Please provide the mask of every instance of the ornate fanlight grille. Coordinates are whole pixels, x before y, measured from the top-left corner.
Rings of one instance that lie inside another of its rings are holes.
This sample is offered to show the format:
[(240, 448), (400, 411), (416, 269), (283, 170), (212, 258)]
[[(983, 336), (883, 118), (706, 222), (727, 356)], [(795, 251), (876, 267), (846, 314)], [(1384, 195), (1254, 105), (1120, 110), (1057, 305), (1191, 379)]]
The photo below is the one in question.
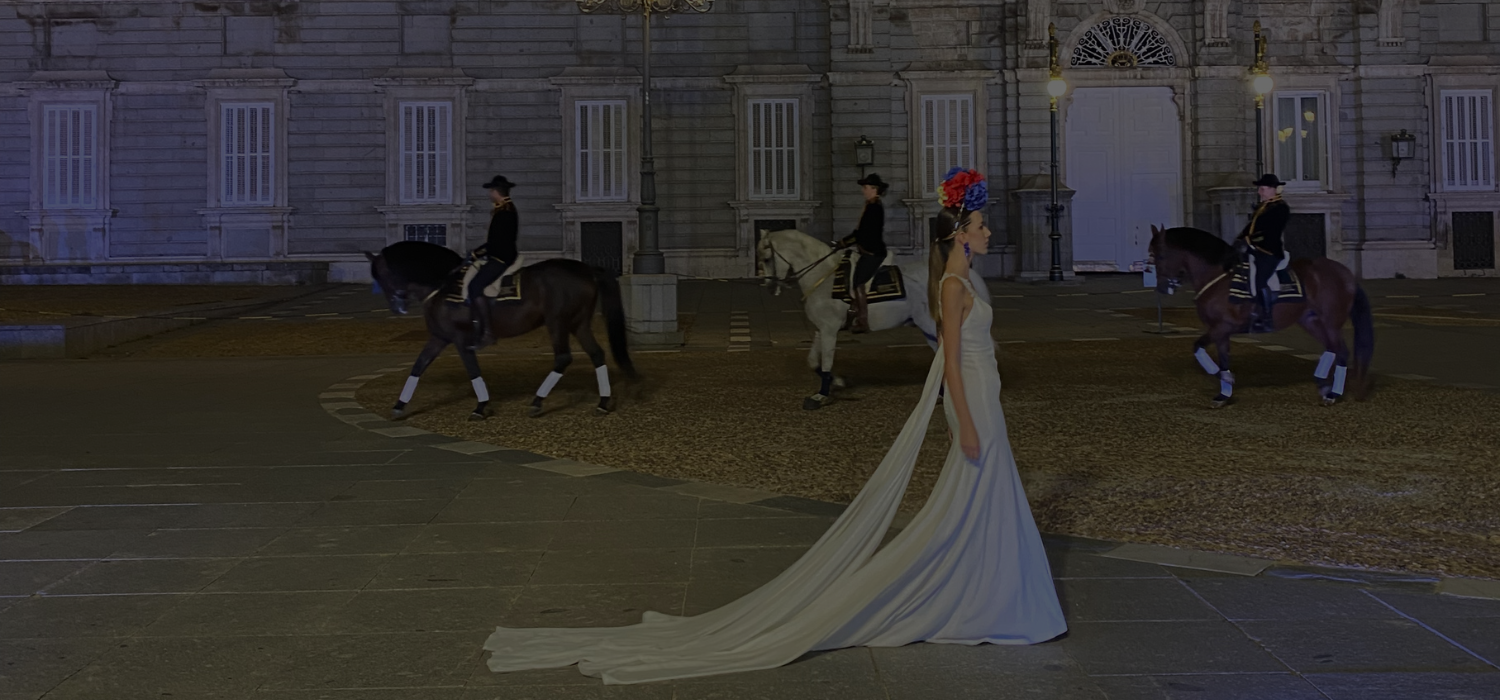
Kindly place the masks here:
[(1118, 16), (1104, 21), (1086, 31), (1072, 51), (1070, 65), (1074, 67), (1098, 66), (1103, 67), (1128, 68), (1139, 66), (1177, 66), (1175, 55), (1167, 38), (1149, 24), (1137, 18)]

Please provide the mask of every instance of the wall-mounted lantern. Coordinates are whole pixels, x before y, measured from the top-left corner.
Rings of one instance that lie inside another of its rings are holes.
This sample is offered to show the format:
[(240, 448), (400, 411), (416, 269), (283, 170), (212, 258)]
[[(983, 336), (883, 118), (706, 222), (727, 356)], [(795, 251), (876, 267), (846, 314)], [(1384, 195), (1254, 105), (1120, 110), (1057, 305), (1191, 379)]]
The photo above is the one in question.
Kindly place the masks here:
[(874, 164), (874, 143), (862, 134), (856, 142), (855, 151), (856, 163), (862, 170)]
[(1402, 129), (1399, 134), (1391, 135), (1392, 173), (1393, 179), (1401, 161), (1415, 157), (1415, 148), (1416, 136), (1408, 133), (1406, 129)]

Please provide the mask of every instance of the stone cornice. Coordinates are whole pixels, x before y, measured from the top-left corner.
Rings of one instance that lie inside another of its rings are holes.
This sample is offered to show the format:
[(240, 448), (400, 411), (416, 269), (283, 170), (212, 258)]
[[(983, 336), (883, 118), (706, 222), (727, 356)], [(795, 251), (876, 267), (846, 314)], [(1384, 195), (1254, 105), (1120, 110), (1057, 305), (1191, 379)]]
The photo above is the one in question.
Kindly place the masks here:
[(283, 70), (276, 68), (238, 69), (229, 69), (219, 68), (210, 71), (208, 78), (192, 81), (195, 86), (208, 89), (237, 88), (249, 88), (290, 87), (296, 84), (296, 80), (288, 76)]

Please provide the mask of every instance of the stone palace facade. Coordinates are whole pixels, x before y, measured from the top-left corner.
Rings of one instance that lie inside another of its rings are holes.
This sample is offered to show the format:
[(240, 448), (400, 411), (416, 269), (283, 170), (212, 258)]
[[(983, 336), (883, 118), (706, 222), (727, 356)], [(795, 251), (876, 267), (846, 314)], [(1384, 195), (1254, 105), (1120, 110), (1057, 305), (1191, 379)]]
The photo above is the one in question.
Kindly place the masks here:
[[(1049, 263), (1049, 135), (1047, 26), (1055, 23), (1067, 93), (1059, 100), (1063, 265), (1077, 271), (1129, 270), (1142, 259), (1151, 224), (1192, 225), (1233, 236), (1253, 206), (1256, 150), (1252, 25), (1261, 23), (1274, 89), (1263, 102), (1265, 168), (1282, 176), (1295, 215), (1287, 235), (1294, 252), (1340, 259), (1365, 277), (1496, 275), (1495, 101), (1500, 84), (1500, 2), (1455, 0), (1167, 1), (1116, 0), (719, 0), (710, 12), (658, 16), (653, 25), (653, 124), (663, 248), (671, 274), (749, 278), (757, 229), (796, 226), (826, 240), (852, 230), (860, 210), (860, 172), (877, 171), (889, 182), (887, 239), (902, 255), (922, 255), (938, 179), (953, 164), (979, 168), (991, 179), (990, 218), (998, 240), (983, 267), (992, 276), (1045, 277)], [(151, 269), (145, 280), (282, 282), (365, 277), (362, 253), (411, 237), (463, 248), (481, 241), (489, 208), (481, 183), (498, 172), (514, 181), (528, 257), (568, 256), (630, 272), (639, 199), (641, 17), (582, 13), (573, 0), (32, 0), (0, 0), (0, 279), (17, 281), (118, 281), (131, 270)], [(862, 136), (874, 144), (873, 165), (861, 169), (854, 148)]]

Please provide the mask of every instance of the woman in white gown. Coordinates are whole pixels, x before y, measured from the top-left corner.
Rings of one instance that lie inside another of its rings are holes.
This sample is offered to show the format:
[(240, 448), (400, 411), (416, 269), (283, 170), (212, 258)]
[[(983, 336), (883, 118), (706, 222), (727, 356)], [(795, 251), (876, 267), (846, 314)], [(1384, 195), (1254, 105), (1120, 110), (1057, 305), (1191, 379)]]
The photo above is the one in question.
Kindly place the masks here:
[[(990, 234), (981, 214), (987, 197), (982, 175), (954, 168), (943, 184), (939, 232), (948, 232), (932, 245), (930, 299), (941, 328), (941, 345), (916, 408), (872, 477), (837, 521), (803, 557), (766, 585), (716, 610), (688, 618), (647, 612), (640, 624), (616, 628), (497, 629), (485, 643), (493, 672), (571, 666), (613, 685), (773, 668), (788, 663), (810, 651), (857, 646), (899, 646), (919, 641), (960, 644), (1031, 644), (1046, 641), (1067, 631), (1045, 553), (1026, 500), (1011, 451), (999, 398), (1001, 388), (990, 330), (993, 310), (968, 286), (969, 256), (985, 253)], [(946, 382), (943, 403), (950, 430), (956, 437), (930, 498), (903, 531), (879, 548), (906, 489), (940, 389)]]

